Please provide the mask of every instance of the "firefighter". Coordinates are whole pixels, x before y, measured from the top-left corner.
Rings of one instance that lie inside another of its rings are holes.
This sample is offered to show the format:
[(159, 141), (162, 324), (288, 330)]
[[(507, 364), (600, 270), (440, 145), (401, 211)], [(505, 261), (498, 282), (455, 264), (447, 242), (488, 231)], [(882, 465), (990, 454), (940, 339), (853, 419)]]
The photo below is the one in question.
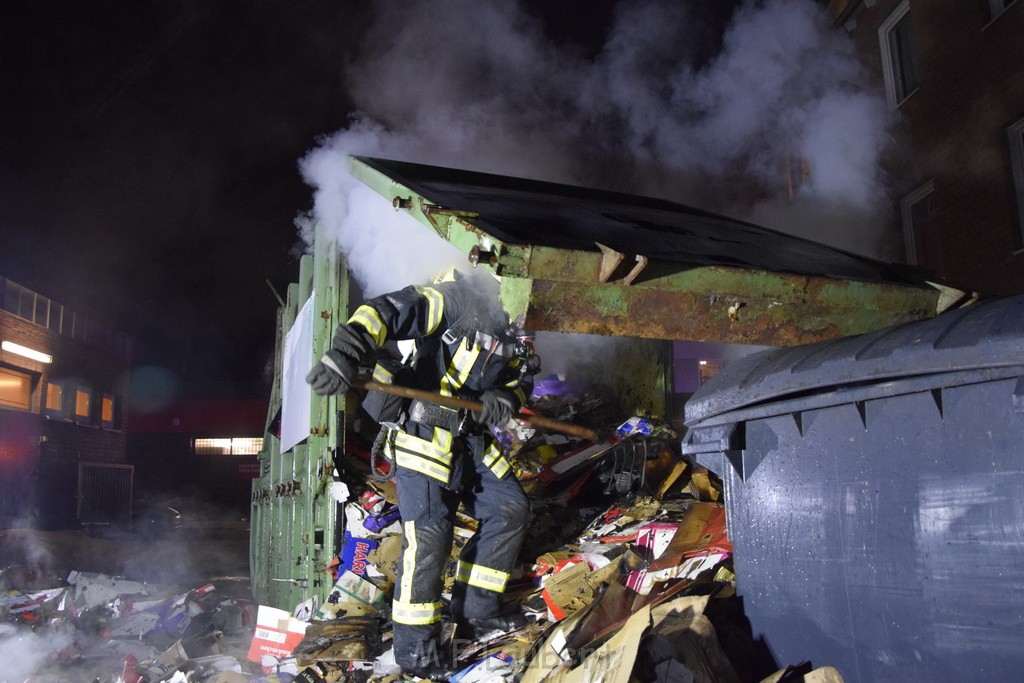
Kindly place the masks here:
[(375, 416), (385, 427), (385, 453), (395, 462), (398, 505), (402, 517), (403, 543), (392, 604), (393, 644), (396, 661), (404, 672), (425, 678), (442, 677), (452, 670), (443, 664), (439, 646), (443, 569), (452, 548), (454, 516), (460, 501), (480, 525), (461, 551), (451, 605), (451, 617), (456, 621), (458, 637), (475, 639), (492, 630), (509, 631), (526, 625), (522, 611), (502, 612), (501, 597), (521, 546), (529, 518), (529, 502), (489, 427), (506, 425), (524, 403), (532, 388), (532, 376), (540, 362), (518, 342), (506, 317), (478, 279), (464, 276), (429, 286), (413, 286), (369, 300), (335, 331), (330, 348), (306, 377), (316, 395), (344, 393), (358, 370), (389, 340), (415, 340), (401, 383), (421, 389), (480, 402), (482, 410), (468, 414), (425, 402), (403, 403), (396, 414)]

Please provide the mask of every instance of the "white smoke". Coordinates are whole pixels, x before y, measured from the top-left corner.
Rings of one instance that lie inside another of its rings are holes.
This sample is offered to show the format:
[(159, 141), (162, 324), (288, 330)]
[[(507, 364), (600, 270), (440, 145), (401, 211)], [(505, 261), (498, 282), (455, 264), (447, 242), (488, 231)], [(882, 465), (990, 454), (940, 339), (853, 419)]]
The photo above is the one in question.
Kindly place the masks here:
[(580, 390), (600, 385), (613, 386), (620, 373), (620, 357), (630, 352), (635, 341), (629, 338), (573, 333), (542, 332), (536, 332), (536, 349), (541, 359), (542, 369), (539, 377), (557, 376), (570, 382), (580, 383)]
[(18, 627), (13, 635), (6, 635), (0, 642), (0, 662), (3, 666), (3, 672), (0, 676), (0, 680), (18, 683), (28, 680), (62, 651), (72, 646), (72, 639), (66, 634), (49, 632), (45, 634), (37, 634), (23, 627)]
[(509, 0), (419, 0), (403, 3), (380, 3), (345, 76), (360, 113), (344, 129), (326, 139), (301, 162), (302, 173), (315, 190), (313, 211), (297, 221), (308, 244), (316, 220), (337, 239), (368, 296), (418, 281), (464, 257), (423, 226), (348, 176), (345, 155), (360, 154), (584, 185), (657, 196), (760, 221), (826, 243), (866, 252), (880, 243), (878, 207), (886, 204), (877, 161), (889, 138), (885, 102), (880, 93), (870, 89), (847, 35), (829, 28), (823, 8), (811, 0), (748, 1), (737, 9), (722, 39), (722, 51), (704, 64), (694, 64), (688, 32), (696, 30), (689, 5), (673, 0), (643, 0), (620, 3), (603, 49), (591, 60), (546, 38), (539, 21)]

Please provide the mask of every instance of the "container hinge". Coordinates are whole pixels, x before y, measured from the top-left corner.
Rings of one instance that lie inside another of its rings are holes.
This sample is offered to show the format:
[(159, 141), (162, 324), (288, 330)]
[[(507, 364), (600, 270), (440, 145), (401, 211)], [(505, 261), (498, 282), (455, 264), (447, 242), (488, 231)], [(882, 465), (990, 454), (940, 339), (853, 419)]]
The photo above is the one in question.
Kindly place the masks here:
[(694, 455), (709, 452), (722, 452), (730, 450), (743, 450), (745, 446), (745, 431), (741, 422), (705, 427), (690, 428), (685, 435), (682, 444), (682, 454)]
[(683, 438), (682, 453), (693, 457), (698, 463), (722, 477), (727, 464), (732, 466), (742, 480), (744, 475), (743, 466), (743, 454), (745, 447), (745, 423), (738, 422), (708, 427), (690, 429)]

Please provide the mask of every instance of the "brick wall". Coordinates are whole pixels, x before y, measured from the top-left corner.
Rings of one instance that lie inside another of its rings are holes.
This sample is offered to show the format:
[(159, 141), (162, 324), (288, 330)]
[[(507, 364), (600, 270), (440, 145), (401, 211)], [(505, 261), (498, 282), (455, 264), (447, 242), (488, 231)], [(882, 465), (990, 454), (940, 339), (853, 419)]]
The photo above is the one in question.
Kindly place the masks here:
[[(898, 107), (897, 144), (887, 160), (894, 202), (928, 181), (934, 181), (936, 212), (932, 225), (941, 244), (941, 256), (937, 261), (938, 275), (962, 286), (996, 294), (1024, 292), (1024, 255), (1020, 251), (1020, 231), (1006, 128), (1024, 115), (1024, 3), (1017, 2), (991, 22), (986, 0), (910, 0), (909, 15), (920, 87)], [(882, 66), (878, 29), (900, 2), (896, 0), (880, 0), (869, 7), (863, 2), (845, 24), (877, 85), (882, 88)]]
[[(0, 365), (32, 376), (30, 411), (0, 407), (0, 475), (3, 479), (5, 505), (0, 505), (0, 524), (7, 525), (27, 514), (35, 514), (40, 522), (49, 527), (67, 526), (74, 522), (78, 462), (124, 462), (126, 458), (127, 411), (129, 363), (110, 354), (0, 309), (0, 338), (52, 355), (52, 363), (43, 363), (0, 350)], [(43, 408), (47, 382), (58, 381), (64, 385), (65, 398), (73, 409), (66, 418), (49, 416)], [(74, 394), (79, 386), (92, 389), (93, 423), (88, 425), (77, 424), (73, 419)], [(119, 404), (115, 430), (101, 427), (99, 408), (102, 396), (111, 393)]]

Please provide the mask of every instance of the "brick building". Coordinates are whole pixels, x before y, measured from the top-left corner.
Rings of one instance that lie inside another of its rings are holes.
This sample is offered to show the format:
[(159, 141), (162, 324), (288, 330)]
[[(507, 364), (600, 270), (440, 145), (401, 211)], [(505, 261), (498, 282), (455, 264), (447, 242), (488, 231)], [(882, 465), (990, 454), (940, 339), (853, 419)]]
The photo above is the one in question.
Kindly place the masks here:
[(0, 527), (31, 524), (46, 528), (74, 527), (82, 522), (118, 520), (130, 513), (132, 472), (125, 462), (126, 450), (125, 408), (133, 339), (62, 305), (6, 279), (0, 278), (0, 501)]
[(887, 95), (891, 110), (898, 116), (897, 144), (887, 162), (908, 262), (924, 266), (957, 285), (995, 294), (1011, 294), (1024, 291), (1024, 39), (1024, 2), (1015, 0), (833, 0), (827, 5), (834, 24), (851, 35), (862, 58)]

